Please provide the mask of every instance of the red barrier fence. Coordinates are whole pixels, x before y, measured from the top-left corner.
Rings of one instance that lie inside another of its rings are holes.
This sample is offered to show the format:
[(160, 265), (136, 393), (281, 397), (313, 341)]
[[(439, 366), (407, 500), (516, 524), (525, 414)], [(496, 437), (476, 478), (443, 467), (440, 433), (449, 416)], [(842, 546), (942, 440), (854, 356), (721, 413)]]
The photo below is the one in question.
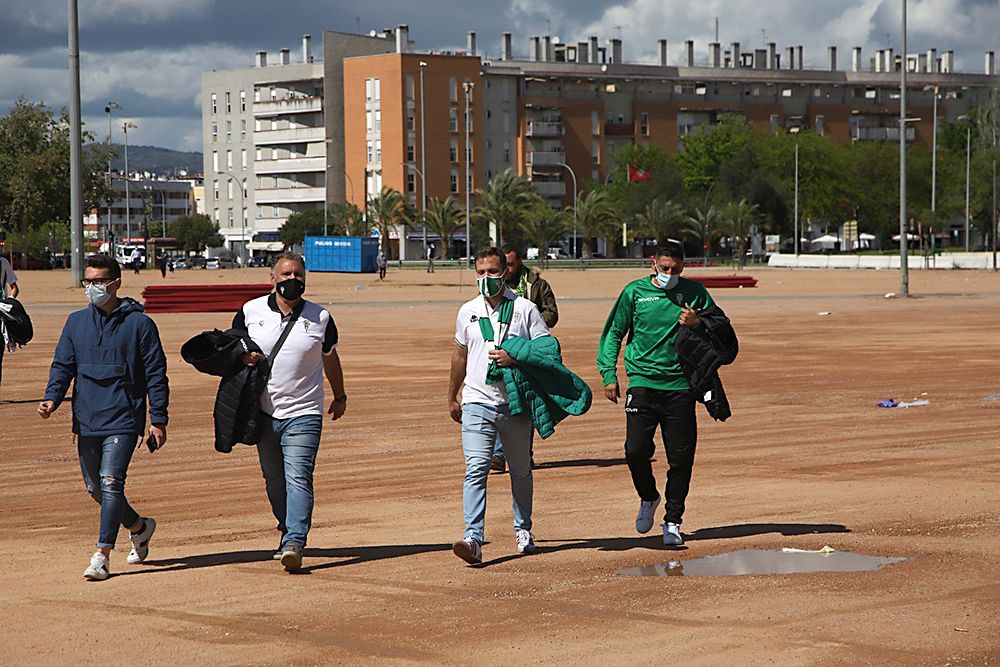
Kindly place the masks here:
[(745, 275), (713, 276), (692, 276), (684, 274), (684, 277), (700, 283), (708, 289), (729, 288), (753, 288), (757, 286), (758, 281), (751, 276)]
[(271, 292), (272, 285), (266, 284), (217, 285), (150, 285), (143, 290), (144, 310), (149, 313), (237, 312), (247, 301)]

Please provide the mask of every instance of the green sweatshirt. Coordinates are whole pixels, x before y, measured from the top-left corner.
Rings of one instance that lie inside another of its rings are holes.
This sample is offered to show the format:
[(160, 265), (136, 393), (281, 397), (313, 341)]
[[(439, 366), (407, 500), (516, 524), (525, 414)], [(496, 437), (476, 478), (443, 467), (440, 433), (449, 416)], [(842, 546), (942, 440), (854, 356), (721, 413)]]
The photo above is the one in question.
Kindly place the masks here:
[(645, 276), (626, 285), (609, 314), (601, 336), (597, 358), (597, 365), (605, 385), (618, 382), (617, 363), (622, 341), (626, 339), (625, 366), (630, 386), (667, 390), (683, 390), (691, 387), (683, 374), (676, 351), (675, 336), (680, 326), (679, 321), (685, 302), (697, 311), (714, 304), (710, 295), (700, 283), (680, 277), (678, 284), (672, 289), (664, 290), (653, 283), (652, 276)]

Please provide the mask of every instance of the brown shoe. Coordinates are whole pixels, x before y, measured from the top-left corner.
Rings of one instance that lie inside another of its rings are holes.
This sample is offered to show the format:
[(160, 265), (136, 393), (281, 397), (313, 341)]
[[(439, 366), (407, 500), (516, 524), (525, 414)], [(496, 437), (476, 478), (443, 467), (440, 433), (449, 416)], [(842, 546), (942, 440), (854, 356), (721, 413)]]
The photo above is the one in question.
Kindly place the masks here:
[(495, 454), (492, 458), (490, 469), (495, 472), (502, 473), (506, 472), (507, 464), (506, 460), (501, 456)]

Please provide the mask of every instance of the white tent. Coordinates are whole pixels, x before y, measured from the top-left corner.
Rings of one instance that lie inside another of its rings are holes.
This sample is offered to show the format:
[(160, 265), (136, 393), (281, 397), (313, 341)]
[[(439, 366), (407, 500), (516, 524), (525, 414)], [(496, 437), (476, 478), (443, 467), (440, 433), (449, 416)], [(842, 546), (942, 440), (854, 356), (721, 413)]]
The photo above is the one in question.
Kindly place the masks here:
[(832, 246), (840, 241), (839, 237), (828, 234), (819, 237), (811, 240), (810, 244), (817, 245), (827, 245)]
[[(920, 240), (918, 236), (913, 234), (907, 233), (907, 241), (913, 241)], [(893, 241), (899, 242), (901, 236), (897, 234), (891, 237)]]

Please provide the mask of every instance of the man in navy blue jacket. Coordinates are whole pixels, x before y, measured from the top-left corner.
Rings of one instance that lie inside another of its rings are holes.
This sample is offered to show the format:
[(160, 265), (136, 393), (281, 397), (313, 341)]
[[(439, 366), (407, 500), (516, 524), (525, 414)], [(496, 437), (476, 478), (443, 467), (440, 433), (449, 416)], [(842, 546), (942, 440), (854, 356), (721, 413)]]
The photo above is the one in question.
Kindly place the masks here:
[(134, 450), (145, 431), (146, 401), (148, 394), (150, 423), (149, 431), (151, 447), (157, 448), (165, 445), (169, 393), (165, 358), (156, 326), (135, 300), (116, 296), (121, 284), (121, 267), (113, 258), (101, 255), (88, 258), (83, 283), (90, 306), (69, 316), (57, 345), (44, 398), (37, 411), (44, 420), (58, 408), (73, 383), (72, 429), (77, 438), (78, 453), (85, 484), (91, 496), (101, 505), (98, 546), (83, 576), (89, 580), (105, 580), (109, 575), (109, 555), (121, 525), (129, 529), (132, 546), (127, 562), (135, 565), (147, 558), (150, 539), (156, 527), (155, 519), (140, 516), (127, 502), (124, 492), (127, 469)]

